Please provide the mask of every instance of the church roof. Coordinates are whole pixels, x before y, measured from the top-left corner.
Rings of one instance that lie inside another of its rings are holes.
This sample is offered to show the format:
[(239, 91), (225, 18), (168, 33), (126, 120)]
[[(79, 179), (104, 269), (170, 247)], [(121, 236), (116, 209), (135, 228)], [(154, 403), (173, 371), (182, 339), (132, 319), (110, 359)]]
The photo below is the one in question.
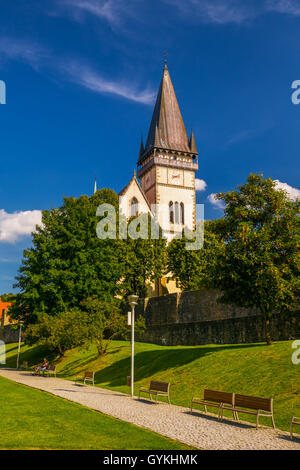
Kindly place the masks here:
[(121, 198), (126, 195), (131, 185), (135, 185), (136, 189), (140, 194), (138, 196), (136, 193), (136, 195), (139, 199), (141, 196), (145, 203), (148, 208), (150, 214), (153, 216), (152, 210), (146, 195), (141, 186), (136, 176), (136, 174), (134, 171), (134, 175), (130, 181), (118, 194), (119, 198)]
[[(195, 145), (193, 145), (193, 149), (191, 149), (190, 144), (175, 93), (167, 66), (166, 64), (165, 64), (161, 81), (152, 118), (145, 148), (145, 154), (154, 147), (163, 148), (188, 152), (195, 152)], [(140, 153), (139, 160), (142, 160), (143, 157)]]

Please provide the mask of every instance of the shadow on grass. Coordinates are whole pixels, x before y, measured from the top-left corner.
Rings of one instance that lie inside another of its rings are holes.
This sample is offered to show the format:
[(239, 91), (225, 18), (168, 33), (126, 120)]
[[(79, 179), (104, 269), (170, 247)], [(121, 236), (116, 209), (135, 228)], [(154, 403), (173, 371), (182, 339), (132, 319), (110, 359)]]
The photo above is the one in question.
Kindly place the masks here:
[(85, 357), (81, 359), (79, 358), (71, 362), (64, 365), (63, 366), (59, 371), (60, 376), (72, 377), (75, 375), (79, 374), (83, 371), (81, 369), (85, 368), (85, 366), (90, 365), (90, 363), (96, 360), (97, 358), (97, 354), (90, 354), (89, 356), (85, 356)]
[[(17, 350), (18, 349), (18, 345), (15, 346), (11, 348), (9, 348), (9, 352), (14, 351), (12, 350)], [(9, 347), (9, 342), (7, 346)]]
[[(22, 366), (23, 361), (28, 362), (28, 367), (30, 368), (36, 366), (42, 362), (44, 357), (46, 357), (50, 363), (55, 363), (58, 359), (57, 354), (48, 350), (45, 346), (35, 346), (25, 351), (21, 350), (19, 362)], [(17, 353), (18, 345), (8, 350), (7, 355), (6, 366), (14, 368), (16, 367), (17, 357)], [(14, 350), (16, 350), (16, 353), (12, 355), (9, 353)]]
[[(261, 346), (256, 344), (246, 344), (244, 345), (230, 345), (217, 347), (213, 346), (201, 347), (177, 348), (168, 348), (142, 352), (135, 354), (135, 381), (139, 381), (155, 375), (163, 373), (167, 370), (184, 366), (202, 357), (222, 351), (227, 350), (241, 350)], [(105, 383), (110, 387), (116, 387), (124, 385), (126, 376), (129, 375), (130, 367), (130, 355), (128, 357), (119, 361), (115, 362), (111, 365), (106, 367), (95, 373), (95, 384)]]
[[(264, 343), (257, 344), (245, 344), (220, 346), (214, 345), (196, 347), (167, 347), (140, 352), (135, 354), (135, 381), (141, 381), (153, 376), (163, 374), (170, 369), (178, 368), (187, 365), (200, 358), (226, 350), (237, 351), (241, 351), (256, 347), (265, 347)], [(105, 383), (107, 387), (114, 387), (125, 386), (126, 378), (130, 373), (130, 352), (127, 357), (111, 364), (95, 372), (95, 384), (100, 385)], [(72, 356), (62, 359), (70, 362), (62, 363), (59, 369), (59, 376), (71, 378), (87, 369), (96, 370), (92, 363), (98, 359), (97, 351), (93, 351), (88, 354), (84, 353), (72, 361)], [(49, 352), (44, 346), (36, 346), (21, 353), (20, 362), (27, 361), (30, 368), (40, 363), (43, 357), (47, 357), (48, 361), (53, 364), (57, 363), (59, 365), (61, 359), (53, 352)], [(111, 346), (106, 357), (113, 355), (120, 351), (125, 347), (119, 346), (115, 347)], [(16, 363), (17, 354), (8, 358), (6, 367), (15, 367)], [(79, 350), (75, 354), (80, 355)]]

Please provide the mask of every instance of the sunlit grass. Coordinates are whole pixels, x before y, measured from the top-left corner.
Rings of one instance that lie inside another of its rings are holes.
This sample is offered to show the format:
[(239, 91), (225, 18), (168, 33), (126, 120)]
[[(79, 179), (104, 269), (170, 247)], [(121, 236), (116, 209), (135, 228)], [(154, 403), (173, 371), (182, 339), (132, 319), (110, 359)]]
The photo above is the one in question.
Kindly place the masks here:
[[(192, 395), (201, 395), (204, 388), (209, 388), (264, 397), (274, 397), (275, 426), (288, 431), (291, 415), (300, 415), (300, 365), (294, 365), (291, 360), (292, 352), (292, 341), (276, 342), (271, 347), (264, 344), (186, 346), (169, 347), (136, 342), (135, 353), (135, 392), (137, 393), (140, 386), (149, 384), (151, 379), (171, 382), (171, 401), (175, 404), (189, 406)], [(111, 346), (107, 355), (101, 358), (97, 357), (96, 347), (92, 344), (88, 350), (76, 349), (67, 352), (64, 358), (60, 360), (50, 356), (41, 348), (23, 346), (20, 362), (27, 360), (31, 366), (38, 363), (45, 355), (57, 363), (58, 375), (70, 379), (85, 370), (96, 371), (95, 380), (96, 385), (129, 394), (129, 389), (126, 385), (126, 376), (130, 374), (130, 343), (122, 341), (114, 341)], [(15, 367), (17, 350), (16, 345), (7, 345), (7, 365)], [(270, 425), (270, 419), (262, 420), (262, 424)], [(243, 419), (251, 421), (251, 416), (241, 415)]]
[(0, 449), (121, 449), (166, 449), (189, 449), (185, 445), (168, 439), (152, 432), (94, 411), (77, 404), (38, 390), (21, 385), (0, 377), (0, 394), (2, 398), (2, 402), (0, 414), (1, 418)]

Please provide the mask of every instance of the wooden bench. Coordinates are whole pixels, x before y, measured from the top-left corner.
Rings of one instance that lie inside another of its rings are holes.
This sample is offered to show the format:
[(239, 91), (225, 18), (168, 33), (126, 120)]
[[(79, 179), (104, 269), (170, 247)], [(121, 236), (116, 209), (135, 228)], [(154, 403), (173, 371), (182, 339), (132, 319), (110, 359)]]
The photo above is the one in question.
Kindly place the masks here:
[(293, 426), (296, 425), (300, 425), (300, 418), (294, 417), (293, 416), (291, 420), (290, 431), (290, 438), (293, 439)]
[(223, 410), (226, 409), (232, 411), (235, 419), (239, 420), (238, 413), (244, 413), (256, 416), (256, 428), (258, 428), (259, 420), (259, 416), (270, 417), (271, 419), (273, 428), (275, 428), (275, 425), (273, 413), (273, 400), (271, 397), (270, 399), (250, 396), (239, 394), (234, 394), (234, 400), (232, 406), (222, 405), (221, 410), (221, 421), (223, 418)]
[(49, 375), (54, 375), (56, 378), (56, 366), (52, 365), (49, 365), (47, 369), (45, 371), (41, 371), (44, 376), (46, 375), (51, 376)]
[(27, 361), (23, 361), (23, 362), (20, 368), (26, 370), (28, 369), (28, 362)]
[(151, 381), (148, 389), (143, 387), (140, 388), (139, 393), (139, 400), (140, 398), (141, 393), (145, 393), (150, 395), (150, 399), (152, 400), (152, 395), (156, 396), (156, 401), (157, 403), (158, 396), (163, 396), (167, 397), (169, 405), (170, 403), (170, 399), (169, 395), (170, 383), (163, 382), (157, 381)]
[(79, 380), (82, 380), (84, 384), (85, 385), (86, 385), (86, 381), (92, 382), (94, 386), (94, 378), (95, 372), (87, 371), (85, 371), (83, 377), (77, 377), (75, 381), (75, 385)]
[(198, 404), (203, 405), (205, 413), (207, 413), (207, 407), (213, 407), (218, 408), (218, 420), (221, 416), (221, 410), (224, 404), (232, 406), (234, 405), (234, 395), (233, 393), (217, 391), (208, 389), (204, 389), (203, 399), (195, 397), (192, 398), (190, 410), (193, 411), (193, 405)]

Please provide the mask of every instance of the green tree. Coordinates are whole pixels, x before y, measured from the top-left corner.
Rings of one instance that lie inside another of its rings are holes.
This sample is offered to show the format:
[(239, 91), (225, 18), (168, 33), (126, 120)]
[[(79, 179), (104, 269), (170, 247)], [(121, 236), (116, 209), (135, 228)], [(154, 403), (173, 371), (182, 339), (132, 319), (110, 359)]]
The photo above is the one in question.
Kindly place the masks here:
[[(132, 221), (128, 224), (118, 213), (118, 196), (111, 189), (98, 190), (92, 197), (82, 196), (78, 198), (65, 198), (62, 207), (42, 212), (42, 224), (33, 234), (33, 248), (25, 250), (16, 285), (20, 292), (16, 297), (16, 301), (9, 311), (13, 319), (23, 319), (27, 325), (38, 321), (39, 316), (45, 314), (53, 316), (82, 307), (82, 302), (91, 297), (111, 303), (116, 296), (126, 297), (130, 293), (137, 293), (142, 298), (146, 292), (146, 283), (162, 277), (166, 262), (166, 242), (160, 234), (157, 240), (152, 240), (150, 236), (150, 216), (143, 214), (138, 218), (137, 231), (143, 238), (134, 239), (130, 237), (118, 238), (120, 222), (126, 231)], [(115, 210), (115, 216), (104, 210), (100, 215), (95, 212), (102, 203), (111, 205)]]
[(244, 307), (256, 307), (264, 317), (267, 344), (271, 344), (270, 323), (273, 312), (284, 313), (293, 310), (296, 296), (299, 295), (299, 223), (299, 201), (292, 201), (284, 191), (276, 189), (276, 185), (271, 178), (265, 179), (260, 175), (250, 174), (246, 183), (234, 191), (218, 194), (218, 199), (225, 201), (226, 206), (223, 218), (218, 221), (217, 226), (218, 233), (222, 236), (225, 242), (225, 248), (218, 265), (217, 285), (223, 292), (222, 301)]
[(153, 220), (152, 223), (155, 225), (158, 236), (157, 240), (151, 237), (151, 216), (147, 214), (142, 214), (137, 218), (131, 218), (128, 223), (128, 226), (137, 219), (139, 222), (137, 232), (141, 237), (136, 239), (129, 237), (124, 241), (122, 248), (122, 261), (124, 269), (124, 276), (122, 280), (123, 293), (125, 298), (129, 294), (133, 293), (138, 295), (142, 298), (146, 296), (147, 286), (147, 282), (162, 278), (166, 271), (167, 262), (166, 239), (163, 238), (161, 230)]
[(38, 322), (27, 327), (25, 335), (25, 342), (30, 345), (35, 344), (44, 345), (51, 351), (55, 351), (62, 357), (67, 350), (86, 344), (88, 335), (88, 329), (85, 323), (85, 319), (83, 313), (79, 311), (73, 311), (69, 312), (64, 312), (59, 314), (54, 317), (46, 314), (41, 315)]
[(3, 302), (14, 302), (16, 299), (16, 294), (10, 293), (6, 294), (2, 294), (0, 297), (0, 300)]
[(224, 247), (224, 245), (219, 235), (214, 232), (215, 223), (207, 220), (204, 225), (204, 231), (203, 248), (195, 250), (187, 250), (186, 245), (192, 234), (191, 232), (189, 238), (184, 235), (179, 238), (174, 238), (168, 246), (168, 268), (176, 282), (177, 286), (183, 290), (196, 290), (202, 288), (211, 288), (215, 287), (218, 261)]
[(92, 297), (90, 297), (81, 303), (84, 313), (84, 318), (83, 322), (87, 333), (87, 341), (91, 342), (96, 344), (98, 355), (101, 356), (105, 355), (112, 340), (118, 336), (124, 336), (127, 332), (126, 316), (121, 315), (119, 306), (120, 302), (116, 299), (108, 302)]

